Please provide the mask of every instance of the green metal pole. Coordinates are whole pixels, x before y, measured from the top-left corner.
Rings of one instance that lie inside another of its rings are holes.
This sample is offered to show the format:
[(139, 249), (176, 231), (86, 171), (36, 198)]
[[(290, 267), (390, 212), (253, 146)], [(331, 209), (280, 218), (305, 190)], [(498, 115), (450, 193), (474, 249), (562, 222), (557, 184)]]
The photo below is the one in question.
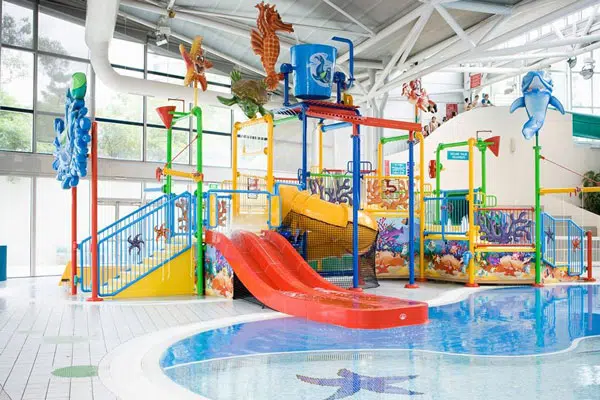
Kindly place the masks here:
[[(167, 166), (170, 170), (172, 167), (172, 128), (168, 128), (167, 131)], [(172, 192), (172, 178), (169, 174), (166, 178), (166, 183), (164, 192), (170, 195)]]
[(535, 225), (536, 229), (535, 236), (535, 264), (536, 268), (535, 275), (535, 286), (538, 287), (543, 286), (541, 279), (541, 222), (540, 175), (540, 154), (541, 146), (539, 146), (538, 135), (536, 133), (536, 145), (534, 146), (535, 156)]
[(409, 139), (409, 135), (400, 135), (398, 136), (381, 138), (380, 141), (383, 145), (384, 144), (392, 142), (404, 140), (408, 140)]
[(486, 169), (486, 154), (487, 146), (482, 146), (481, 148), (480, 146), (481, 156), (481, 191), (483, 195), (487, 194), (486, 187), (487, 189), (486, 182), (486, 178), (487, 174)]
[[(203, 183), (201, 179), (197, 184), (196, 195), (197, 210), (196, 211), (197, 241), (197, 262), (196, 266), (197, 280), (197, 292), (199, 296), (204, 295), (203, 257)], [(203, 134), (202, 111), (200, 107), (196, 106), (192, 109), (192, 114), (197, 118), (197, 171), (202, 177), (203, 165), (203, 155), (202, 138)]]

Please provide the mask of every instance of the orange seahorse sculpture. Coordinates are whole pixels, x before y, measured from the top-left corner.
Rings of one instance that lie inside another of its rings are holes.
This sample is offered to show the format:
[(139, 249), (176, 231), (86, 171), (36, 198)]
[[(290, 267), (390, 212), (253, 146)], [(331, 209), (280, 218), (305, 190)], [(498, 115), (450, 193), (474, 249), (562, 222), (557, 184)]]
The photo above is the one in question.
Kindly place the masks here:
[(280, 42), (276, 32), (281, 31), (290, 33), (294, 32), (292, 24), (288, 24), (283, 22), (280, 15), (276, 10), (274, 5), (269, 5), (262, 2), (254, 6), (259, 10), (259, 14), (257, 18), (257, 25), (258, 31), (253, 29), (251, 33), (251, 43), (254, 53), (261, 57), (261, 61), (267, 75), (265, 82), (269, 90), (275, 90), (280, 80), (284, 80), (282, 74), (276, 73), (275, 68), (280, 52)]

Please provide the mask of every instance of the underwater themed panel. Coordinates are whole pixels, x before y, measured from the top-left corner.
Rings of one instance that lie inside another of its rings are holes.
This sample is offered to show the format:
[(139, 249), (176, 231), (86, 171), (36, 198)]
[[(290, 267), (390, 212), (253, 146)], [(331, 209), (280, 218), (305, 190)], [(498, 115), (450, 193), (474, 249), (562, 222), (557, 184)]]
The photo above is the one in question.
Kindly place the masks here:
[[(409, 240), (409, 233), (408, 220), (404, 218), (392, 218), (382, 217), (377, 219), (379, 231), (376, 244), (376, 248), (375, 265), (377, 278), (406, 278), (409, 274), (408, 266), (409, 262), (408, 244)], [(418, 265), (418, 240), (415, 240), (415, 258), (416, 268)], [(418, 224), (415, 222), (415, 232), (418, 236)]]
[(213, 246), (207, 245), (205, 253), (205, 292), (206, 296), (211, 296), (222, 297), (232, 299), (233, 297), (233, 270), (223, 255)]

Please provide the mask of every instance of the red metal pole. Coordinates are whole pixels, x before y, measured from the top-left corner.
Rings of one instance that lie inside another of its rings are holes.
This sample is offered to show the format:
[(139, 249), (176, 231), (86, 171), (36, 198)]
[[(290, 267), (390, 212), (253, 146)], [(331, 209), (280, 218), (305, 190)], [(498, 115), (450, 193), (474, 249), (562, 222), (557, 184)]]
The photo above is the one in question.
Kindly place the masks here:
[(585, 281), (590, 282), (595, 282), (596, 280), (592, 275), (592, 261), (593, 247), (592, 249), (593, 241), (592, 234), (591, 230), (586, 232), (587, 242), (587, 277), (582, 279)]
[(71, 199), (72, 203), (71, 212), (71, 236), (72, 240), (71, 257), (71, 275), (70, 279), (71, 285), (71, 295), (77, 295), (77, 286), (75, 282), (75, 279), (77, 275), (77, 186), (71, 188)]
[(98, 204), (98, 165), (97, 148), (98, 144), (97, 135), (97, 122), (92, 122), (91, 145), (91, 165), (92, 169), (91, 174), (91, 229), (92, 232), (91, 237), (91, 285), (92, 295), (86, 300), (91, 301), (102, 301), (103, 299), (98, 296), (99, 285), (98, 256), (97, 248), (98, 246)]

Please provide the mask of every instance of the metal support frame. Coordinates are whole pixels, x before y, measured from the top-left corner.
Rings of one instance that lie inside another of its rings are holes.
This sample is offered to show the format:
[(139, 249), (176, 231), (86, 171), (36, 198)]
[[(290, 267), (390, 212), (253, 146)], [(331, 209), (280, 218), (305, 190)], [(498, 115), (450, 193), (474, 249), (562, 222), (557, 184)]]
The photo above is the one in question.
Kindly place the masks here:
[(342, 8), (333, 3), (331, 0), (322, 0), (323, 2), (327, 4), (331, 7), (333, 8), (348, 19), (354, 23), (359, 26), (372, 36), (375, 36), (375, 32), (369, 28), (357, 19), (347, 12)]

